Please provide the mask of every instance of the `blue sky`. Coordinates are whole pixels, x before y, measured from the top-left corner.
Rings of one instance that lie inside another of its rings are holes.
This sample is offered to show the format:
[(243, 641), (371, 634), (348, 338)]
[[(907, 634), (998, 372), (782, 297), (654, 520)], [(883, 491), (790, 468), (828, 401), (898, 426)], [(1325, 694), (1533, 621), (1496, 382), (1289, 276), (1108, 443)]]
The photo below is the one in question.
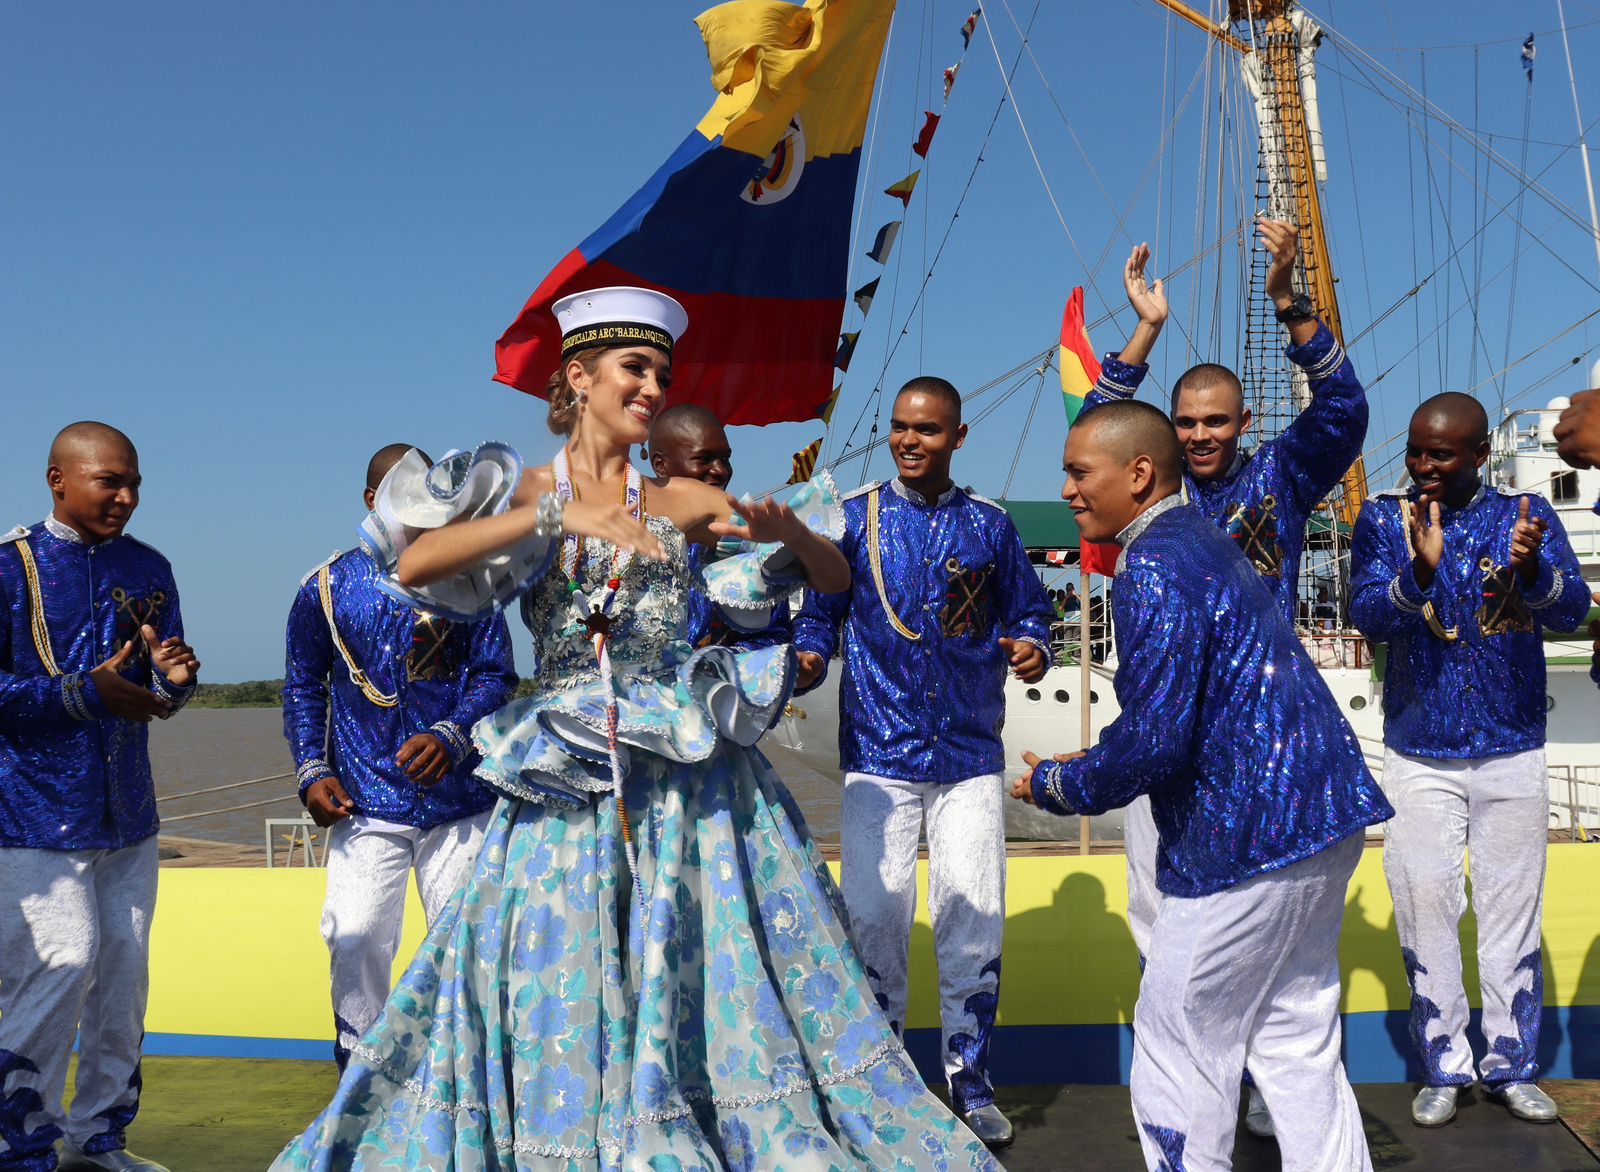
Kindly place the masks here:
[[(629, 0), (607, 4), (7, 5), (0, 42), (0, 380), (6, 389), (8, 458), (0, 467), (4, 525), (37, 519), (49, 505), (41, 477), (49, 436), (72, 418), (101, 417), (130, 431), (141, 448), (147, 493), (132, 530), (174, 560), (191, 634), (213, 681), (280, 675), (282, 621), (299, 575), (334, 548), (352, 544), (364, 463), (373, 448), (399, 438), (440, 451), (497, 437), (542, 460), (553, 450), (540, 403), (490, 382), (493, 342), (546, 271), (643, 181), (701, 115), (712, 98), (691, 2)], [(1250, 124), (1230, 83), (1220, 132), (1215, 85), (1198, 84), (1167, 151), (1146, 176), (1167, 119), (1203, 63), (1205, 41), (1145, 0), (1104, 4), (1042, 3), (1029, 41), (1050, 88), (1025, 55), (1014, 79), (1015, 102), (1076, 247), (1063, 231), (1010, 105), (994, 120), (1002, 79), (986, 34), (975, 37), (849, 375), (827, 451), (837, 455), (880, 381), (891, 387), (924, 369), (974, 389), (1052, 343), (1066, 291), (1088, 284), (1091, 322), (1120, 300), (1120, 262), (1135, 237), (1156, 243), (1158, 273), (1180, 265), (1214, 235), (1213, 175), (1200, 172), (1203, 110), (1214, 142), (1239, 143)], [(1373, 445), (1393, 435), (1421, 395), (1479, 380), (1600, 305), (1600, 267), (1580, 228), (1536, 195), (1525, 197), (1515, 300), (1508, 271), (1518, 239), (1507, 214), (1475, 239), (1474, 183), (1517, 212), (1510, 177), (1465, 150), (1459, 130), (1418, 114), (1410, 131), (1392, 84), (1371, 85), (1379, 62), (1520, 163), (1526, 95), (1515, 42), (1556, 26), (1555, 2), (1439, 6), (1323, 0), (1311, 8), (1374, 60), (1329, 45), (1320, 56), (1331, 234), (1349, 332), (1361, 329), (1470, 238), (1459, 258), (1355, 349), (1362, 373), (1393, 369), (1374, 390)], [(865, 190), (876, 192), (911, 169), (909, 145), (942, 68), (957, 59), (966, 0), (900, 5)], [(1052, 372), (1030, 422), (1031, 382), (976, 428), (956, 472), (984, 493), (1043, 498), (1057, 492), (1062, 419)], [(1558, 37), (1541, 35), (1526, 164), (1556, 198), (1585, 213), (1570, 94)], [(1599, 318), (1535, 354), (1505, 378), (1512, 401), (1531, 404), (1579, 387), (1580, 375), (1556, 364), (1600, 345)], [(1235, 358), (1237, 330), (1213, 314), (1219, 276), (1206, 266), (1173, 281), (1174, 312), (1208, 357)], [(820, 424), (736, 430), (736, 490), (764, 490)], [(1600, 62), (1600, 2), (1567, 0), (1574, 60)], [(906, 313), (982, 148), (983, 156), (917, 315)], [(1175, 326), (1154, 363), (1161, 386), (1191, 361)], [(1008, 65), (1020, 43), (1003, 3), (988, 18)], [(861, 250), (898, 204), (866, 196)], [(1586, 119), (1600, 118), (1600, 69), (1578, 79)], [(1100, 349), (1117, 347), (1127, 315), (1092, 331)], [(1461, 305), (1479, 282), (1477, 336)], [(1220, 302), (1237, 303), (1234, 281), (1223, 272)], [(859, 460), (840, 470), (846, 487), (864, 475)], [(1020, 23), (1035, 10), (1029, 0), (1008, 0)], [(855, 284), (879, 274), (857, 258)], [(1424, 336), (1451, 309), (1449, 332)]]

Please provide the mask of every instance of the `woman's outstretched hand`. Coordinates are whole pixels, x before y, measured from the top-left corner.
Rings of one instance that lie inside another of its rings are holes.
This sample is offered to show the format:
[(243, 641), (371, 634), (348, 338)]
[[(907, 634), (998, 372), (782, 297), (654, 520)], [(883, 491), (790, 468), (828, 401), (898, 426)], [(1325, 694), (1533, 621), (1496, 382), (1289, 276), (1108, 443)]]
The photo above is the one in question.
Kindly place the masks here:
[(618, 547), (653, 561), (665, 561), (666, 552), (660, 541), (641, 520), (636, 520), (623, 506), (569, 499), (563, 507), (562, 530), (570, 535), (607, 541)]
[(789, 505), (767, 498), (757, 501), (739, 501), (730, 494), (724, 494), (730, 511), (743, 518), (743, 525), (726, 521), (710, 523), (709, 528), (714, 535), (761, 543), (776, 542), (787, 544), (810, 533)]

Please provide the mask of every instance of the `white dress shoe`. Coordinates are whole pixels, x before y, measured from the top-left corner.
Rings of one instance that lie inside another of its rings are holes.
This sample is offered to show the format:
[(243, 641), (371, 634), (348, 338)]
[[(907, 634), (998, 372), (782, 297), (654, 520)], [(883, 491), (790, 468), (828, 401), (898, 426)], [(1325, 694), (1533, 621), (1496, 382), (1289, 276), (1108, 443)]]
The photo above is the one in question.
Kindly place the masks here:
[(1425, 1087), (1416, 1095), (1412, 1105), (1411, 1112), (1414, 1123), (1423, 1127), (1437, 1127), (1445, 1125), (1455, 1118), (1459, 1088), (1455, 1086)]
[(1014, 1140), (1014, 1130), (1006, 1116), (993, 1103), (973, 1109), (961, 1116), (962, 1120), (985, 1145), (991, 1148), (1002, 1148), (1010, 1145)]
[(59, 1169), (63, 1172), (170, 1172), (165, 1166), (132, 1153), (125, 1149), (116, 1149), (101, 1153), (87, 1153), (67, 1139), (61, 1143)]
[(1273, 1138), (1275, 1134), (1273, 1120), (1259, 1088), (1251, 1085), (1248, 1089), (1248, 1104), (1244, 1120), (1246, 1129), (1250, 1134), (1262, 1138)]
[(1547, 1123), (1556, 1121), (1559, 1113), (1556, 1103), (1533, 1083), (1514, 1083), (1492, 1093), (1504, 1101), (1510, 1113), (1517, 1118), (1531, 1122)]

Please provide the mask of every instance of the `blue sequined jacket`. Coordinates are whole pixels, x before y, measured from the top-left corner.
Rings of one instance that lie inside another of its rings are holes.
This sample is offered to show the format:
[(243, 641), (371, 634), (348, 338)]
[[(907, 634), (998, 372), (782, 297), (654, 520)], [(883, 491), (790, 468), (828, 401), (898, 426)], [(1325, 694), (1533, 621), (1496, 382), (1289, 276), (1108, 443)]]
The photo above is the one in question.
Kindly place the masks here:
[[(507, 625), (500, 613), (467, 625), (417, 611), (379, 590), (377, 566), (363, 549), (339, 555), (328, 567), (335, 625), (353, 661), (381, 694), (399, 698), (395, 707), (375, 705), (358, 686), (332, 636), (320, 597), (319, 570), (306, 577), (294, 601), (287, 624), (284, 727), (294, 757), (302, 800), (310, 784), (323, 777), (337, 776), (362, 815), (425, 829), (488, 809), (495, 796), (471, 777), (478, 759), (471, 742), (472, 726), (510, 700), (517, 681)], [(421, 732), (432, 732), (449, 748), (454, 767), (430, 787), (412, 781), (394, 759), (403, 742)]]
[[(1049, 663), (1049, 628), (1055, 614), (1009, 515), (998, 505), (952, 486), (931, 505), (896, 481), (861, 489), (845, 498), (846, 532), (840, 546), (852, 569), (850, 590), (821, 596), (811, 591), (795, 622), (794, 649), (832, 659), (843, 631), (843, 673), (839, 703), (841, 768), (909, 782), (951, 782), (1001, 771), (1006, 658), (996, 642), (1002, 635), (1039, 645)], [(881, 509), (881, 566), (887, 598), (880, 597), (868, 555), (867, 494), (877, 493)], [(893, 629), (886, 609), (920, 639), (913, 641)]]
[(1045, 762), (1033, 772), (1033, 796), (1041, 808), (1059, 814), (1099, 814), (1148, 793), (1161, 841), (1157, 859), (1157, 886), (1169, 896), (1205, 896), (1300, 861), (1393, 814), (1368, 770), (1356, 738), (1290, 626), (1274, 612), (1266, 586), (1234, 545), (1202, 513), (1171, 498), (1144, 514), (1126, 532), (1112, 600), (1119, 663), (1113, 683), (1122, 711), (1084, 756), (1065, 763)]
[[(1445, 553), (1428, 591), (1421, 591), (1413, 574), (1400, 492), (1387, 492), (1368, 500), (1358, 519), (1352, 546), (1352, 619), (1372, 642), (1388, 644), (1383, 689), (1386, 745), (1407, 755), (1442, 759), (1476, 759), (1543, 747), (1546, 733), (1546, 672), (1542, 630), (1565, 632), (1576, 629), (1588, 612), (1589, 591), (1561, 522), (1546, 499), (1530, 494), (1530, 517), (1543, 519), (1548, 527), (1535, 582), (1526, 589), (1509, 565), (1510, 540), (1519, 514), (1519, 495), (1485, 488), (1461, 510), (1442, 509)], [(1429, 624), (1428, 605), (1438, 627), (1457, 633), (1453, 642), (1439, 636)]]
[[(193, 690), (171, 686), (152, 667), (138, 628), (149, 622), (163, 639), (183, 634), (178, 595), (168, 561), (154, 549), (126, 535), (92, 545), (53, 518), (0, 538), (0, 827), (0, 846), (65, 850), (122, 848), (156, 834), (158, 822), (145, 723), (110, 716), (88, 674), (131, 639), (136, 649), (122, 675), (182, 706)], [(36, 575), (28, 574), (23, 549), (31, 552)]]
[[(1224, 477), (1203, 483), (1185, 474), (1187, 501), (1218, 525), (1235, 541), (1266, 581), (1278, 605), (1292, 624), (1297, 618), (1299, 570), (1308, 519), (1359, 456), (1367, 433), (1369, 410), (1365, 392), (1344, 350), (1326, 326), (1319, 322), (1317, 332), (1303, 344), (1287, 346), (1286, 355), (1306, 372), (1311, 396), (1309, 404), (1280, 435), (1243, 456)], [(1102, 402), (1132, 397), (1148, 371), (1147, 364), (1129, 365), (1107, 355), (1100, 380), (1085, 401), (1085, 412)]]

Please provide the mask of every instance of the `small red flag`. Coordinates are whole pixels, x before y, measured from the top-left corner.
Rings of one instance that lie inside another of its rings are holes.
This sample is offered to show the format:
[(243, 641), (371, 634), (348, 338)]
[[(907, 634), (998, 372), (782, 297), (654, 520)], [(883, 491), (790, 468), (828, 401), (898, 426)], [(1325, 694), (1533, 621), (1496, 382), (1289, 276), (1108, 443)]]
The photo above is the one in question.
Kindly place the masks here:
[(912, 148), (918, 156), (926, 158), (933, 136), (940, 121), (941, 115), (925, 110), (925, 122)]
[(1120, 554), (1120, 547), (1114, 543), (1102, 543), (1082, 542), (1080, 546), (1080, 561), (1084, 571), (1109, 577), (1114, 575), (1116, 563)]

